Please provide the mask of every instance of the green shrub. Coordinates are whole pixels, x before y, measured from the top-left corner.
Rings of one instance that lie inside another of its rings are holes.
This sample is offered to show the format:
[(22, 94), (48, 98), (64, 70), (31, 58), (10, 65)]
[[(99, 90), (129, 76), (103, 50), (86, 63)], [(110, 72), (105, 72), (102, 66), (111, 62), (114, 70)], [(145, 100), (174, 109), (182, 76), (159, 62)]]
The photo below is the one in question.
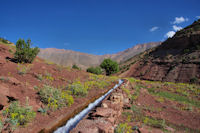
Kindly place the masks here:
[(9, 40), (3, 39), (5, 38), (0, 38), (0, 41), (6, 44), (10, 43), (7, 41)]
[(28, 70), (29, 71), (31, 67), (30, 65), (25, 66), (27, 65), (21, 64), (18, 63), (17, 69), (19, 74), (22, 75), (26, 74)]
[(116, 133), (132, 133), (133, 132), (131, 128), (131, 126), (130, 126), (126, 123), (121, 123), (116, 127), (115, 132)]
[(110, 59), (103, 59), (105, 60), (101, 63), (100, 67), (104, 69), (105, 69), (106, 73), (106, 75), (110, 75), (115, 73), (119, 71), (119, 68), (118, 63)]
[(1, 81), (5, 81), (5, 82), (9, 81), (9, 78), (7, 77), (1, 76), (0, 79)]
[(86, 96), (88, 92), (87, 90), (88, 88), (83, 85), (80, 81), (76, 81), (71, 84), (67, 86), (67, 89), (71, 91), (73, 95), (78, 96)]
[(84, 84), (85, 88), (89, 88), (87, 89), (94, 88), (103, 89), (109, 85), (109, 83), (104, 80), (98, 80), (96, 81), (86, 81)]
[(183, 103), (192, 105), (197, 107), (200, 108), (200, 103), (196, 100), (190, 98), (186, 96), (182, 96), (178, 94), (173, 93), (165, 91), (159, 92), (161, 91), (156, 92), (153, 92), (148, 90), (149, 92), (150, 93), (154, 95), (162, 97), (175, 101)]
[(80, 68), (75, 64), (71, 67), (74, 69), (80, 70)]
[(190, 49), (185, 49), (182, 51), (186, 54), (190, 52)]
[(45, 108), (39, 108), (37, 111), (41, 113), (46, 114), (47, 113), (47, 109)]
[(118, 77), (111, 76), (107, 77), (103, 75), (100, 75), (90, 74), (89, 80), (84, 83), (85, 87), (89, 89), (92, 88), (94, 88), (103, 89), (108, 86), (112, 83), (118, 80)]
[(13, 53), (12, 49), (7, 50), (10, 51), (8, 52), (12, 54)]
[(73, 104), (74, 100), (73, 102), (73, 97), (66, 92), (56, 88), (50, 86), (44, 85), (44, 87), (40, 89), (39, 94), (42, 102), (48, 106), (48, 110), (49, 109), (55, 110), (60, 108), (64, 106)]
[(199, 79), (196, 77), (194, 77), (190, 79), (190, 83), (198, 83)]
[(22, 125), (26, 125), (29, 121), (35, 118), (36, 114), (32, 109), (32, 107), (27, 105), (25, 106), (21, 106), (19, 102), (18, 101), (14, 101), (16, 102), (11, 103), (7, 109), (3, 111), (3, 115), (7, 117), (6, 123), (8, 124), (14, 129), (18, 126)]
[(54, 79), (51, 73), (50, 73), (46, 71), (45, 72), (45, 73), (43, 77), (47, 80), (52, 81), (54, 81)]
[(3, 122), (0, 117), (0, 132), (2, 132), (3, 126)]
[(43, 75), (41, 74), (37, 74), (36, 77), (38, 80), (42, 81), (43, 79)]
[(148, 117), (144, 117), (143, 119), (145, 120), (143, 120), (144, 124), (157, 128), (161, 128), (164, 129), (166, 127), (165, 120), (161, 120)]
[(102, 71), (100, 67), (91, 67), (87, 69), (87, 73), (88, 72), (99, 75), (100, 74), (102, 74)]
[(24, 40), (25, 39), (19, 39), (16, 44), (16, 51), (14, 55), (14, 59), (15, 58), (17, 62), (22, 63), (22, 62), (27, 63), (32, 63), (32, 62), (39, 52), (39, 48), (38, 47), (32, 48), (31, 47), (31, 40), (28, 39), (26, 43)]

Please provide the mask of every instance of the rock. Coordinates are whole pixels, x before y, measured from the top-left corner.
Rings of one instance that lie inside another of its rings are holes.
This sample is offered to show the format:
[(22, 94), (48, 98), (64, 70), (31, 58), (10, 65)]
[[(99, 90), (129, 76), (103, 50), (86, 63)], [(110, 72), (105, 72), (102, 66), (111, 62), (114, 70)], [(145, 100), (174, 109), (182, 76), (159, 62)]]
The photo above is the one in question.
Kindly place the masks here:
[(85, 129), (85, 128), (80, 130), (79, 133), (99, 133), (99, 128), (97, 127), (92, 127)]
[(112, 93), (111, 98), (110, 96), (110, 100), (114, 103), (112, 104), (115, 104), (123, 105), (123, 95), (120, 93)]
[(4, 59), (0, 57), (0, 65), (1, 65), (5, 64), (5, 60)]
[(0, 86), (0, 110), (3, 109), (4, 106), (8, 105), (8, 100), (7, 96), (9, 95), (9, 88), (5, 87), (2, 83)]
[(107, 117), (112, 116), (117, 113), (115, 112), (117, 111), (112, 110), (114, 109), (108, 108), (97, 108), (95, 113), (91, 115), (94, 116)]
[(21, 82), (15, 78), (13, 77), (8, 77), (10, 83), (14, 85), (18, 85), (22, 83)]
[(108, 121), (114, 125), (116, 121), (116, 118), (112, 117), (110, 117), (106, 119), (108, 120)]
[(129, 102), (129, 98), (124, 98), (123, 101), (124, 104), (128, 104)]
[[(0, 87), (0, 98), (1, 96), (0, 100), (0, 104), (5, 105), (7, 105), (7, 102), (11, 101), (16, 100), (16, 93), (12, 91), (10, 91), (8, 87), (5, 86), (7, 85), (1, 84)], [(4, 104), (2, 104), (3, 101)]]
[(99, 131), (99, 133), (114, 133), (114, 128), (110, 123), (104, 124), (102, 124), (102, 123), (98, 125)]
[(123, 107), (123, 109), (131, 109), (131, 104), (127, 103), (129, 104), (124, 104)]
[(140, 92), (143, 93), (148, 93), (148, 90), (143, 88), (141, 88)]
[(108, 105), (106, 103), (102, 103), (101, 107), (102, 106), (104, 108), (108, 108)]
[(175, 129), (172, 128), (167, 126), (165, 129), (171, 132), (175, 132)]
[(16, 93), (12, 91), (10, 91), (8, 96), (14, 99), (17, 99)]
[(3, 84), (1, 84), (0, 87), (0, 94), (5, 95), (3, 96), (8, 96), (9, 94), (9, 88), (4, 86), (7, 86)]
[[(2, 109), (2, 106), (4, 106), (8, 105), (8, 98), (4, 95), (0, 94), (0, 105)], [(1, 109), (0, 108), (0, 110), (1, 110)]]
[(149, 133), (149, 129), (141, 128), (139, 129), (141, 133)]
[(42, 66), (42, 69), (46, 69), (46, 67), (44, 66)]

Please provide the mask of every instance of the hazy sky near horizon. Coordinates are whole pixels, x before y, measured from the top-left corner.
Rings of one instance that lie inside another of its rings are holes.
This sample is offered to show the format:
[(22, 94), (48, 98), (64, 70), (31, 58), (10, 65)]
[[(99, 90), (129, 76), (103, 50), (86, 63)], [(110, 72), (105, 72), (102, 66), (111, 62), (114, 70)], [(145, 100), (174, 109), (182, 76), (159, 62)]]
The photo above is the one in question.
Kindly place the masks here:
[(162, 41), (171, 36), (178, 30), (192, 23), (200, 17), (200, 0), (0, 0), (1, 6), (0, 10), (1, 14), (0, 21), (0, 37), (3, 37), (15, 43), (20, 38), (26, 39), (30, 38), (33, 42), (33, 46), (37, 46), (41, 48), (46, 48), (51, 47), (63, 49), (68, 49), (98, 55), (115, 53), (131, 47), (136, 44), (159, 41)]

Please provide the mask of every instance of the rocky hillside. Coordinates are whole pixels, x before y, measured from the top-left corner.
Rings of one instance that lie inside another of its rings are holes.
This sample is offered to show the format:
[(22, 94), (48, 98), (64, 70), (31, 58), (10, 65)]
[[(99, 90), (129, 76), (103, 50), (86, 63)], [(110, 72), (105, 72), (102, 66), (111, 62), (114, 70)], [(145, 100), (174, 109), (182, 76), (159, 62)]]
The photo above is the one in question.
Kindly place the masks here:
[(122, 72), (120, 75), (124, 77), (129, 76), (130, 76), (142, 79), (151, 80), (163, 81), (178, 82), (184, 82), (199, 83), (200, 73), (200, 20), (196, 21), (191, 25), (177, 32), (173, 37), (168, 39), (159, 46), (153, 49), (146, 51), (143, 53), (132, 58), (125, 62), (121, 64)]
[(121, 52), (115, 54), (107, 55), (95, 55), (77, 52), (69, 50), (59, 49), (52, 48), (42, 49), (41, 50), (38, 56), (49, 61), (65, 66), (73, 66), (71, 65), (76, 64), (80, 67), (84, 69), (85, 69), (91, 66), (96, 66), (100, 64), (103, 60), (105, 58), (110, 58), (118, 62), (122, 62), (137, 54), (146, 50), (152, 47), (158, 46), (162, 42), (153, 42), (155, 43), (151, 43), (139, 44), (133, 47)]

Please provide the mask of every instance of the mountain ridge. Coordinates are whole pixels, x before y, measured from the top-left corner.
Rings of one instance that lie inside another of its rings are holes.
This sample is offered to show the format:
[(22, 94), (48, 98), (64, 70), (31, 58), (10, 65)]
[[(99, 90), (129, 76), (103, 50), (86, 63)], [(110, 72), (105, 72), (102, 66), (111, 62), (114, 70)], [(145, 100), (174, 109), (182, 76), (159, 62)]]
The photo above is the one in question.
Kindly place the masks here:
[(161, 42), (152, 42), (150, 43), (138, 44), (132, 47), (120, 52), (118, 52), (114, 54), (96, 55), (85, 53), (75, 51), (71, 50), (63, 49), (51, 48), (41, 49), (40, 53), (38, 55), (39, 57), (52, 62), (56, 63), (60, 65), (69, 66), (73, 66), (71, 65), (76, 64), (83, 69), (85, 69), (91, 66), (96, 66), (100, 64), (105, 58), (110, 58), (118, 62), (122, 62), (133, 56), (150, 48), (153, 47), (157, 46), (161, 44)]

